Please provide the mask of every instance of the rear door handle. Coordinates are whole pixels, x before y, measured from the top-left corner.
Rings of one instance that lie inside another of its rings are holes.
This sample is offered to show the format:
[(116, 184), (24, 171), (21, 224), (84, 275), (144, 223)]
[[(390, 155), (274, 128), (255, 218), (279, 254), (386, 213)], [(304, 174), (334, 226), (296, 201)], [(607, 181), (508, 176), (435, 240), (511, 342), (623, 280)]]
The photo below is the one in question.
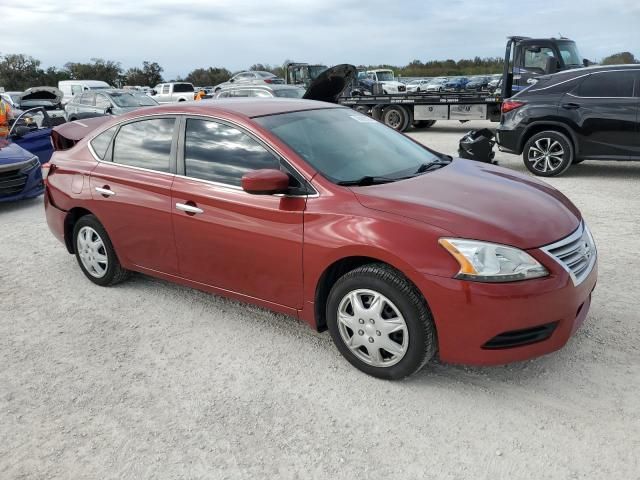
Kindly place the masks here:
[(562, 108), (570, 110), (572, 109), (576, 109), (580, 108), (580, 105), (575, 103), (564, 103), (563, 105), (562, 103)]
[(96, 187), (95, 190), (99, 193), (104, 196), (112, 196), (116, 195), (116, 193), (108, 188), (109, 187)]
[(204, 212), (203, 210), (193, 205), (180, 203), (175, 203), (176, 209), (192, 214), (200, 214)]

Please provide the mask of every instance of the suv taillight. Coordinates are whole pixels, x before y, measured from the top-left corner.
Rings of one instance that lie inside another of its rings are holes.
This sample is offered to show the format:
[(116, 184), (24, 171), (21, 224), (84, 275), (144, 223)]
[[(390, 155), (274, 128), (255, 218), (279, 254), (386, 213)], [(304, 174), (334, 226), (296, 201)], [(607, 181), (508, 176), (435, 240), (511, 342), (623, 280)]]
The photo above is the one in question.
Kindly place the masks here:
[(506, 100), (502, 103), (501, 110), (502, 113), (506, 113), (513, 110), (525, 105), (525, 102), (518, 101), (512, 100)]

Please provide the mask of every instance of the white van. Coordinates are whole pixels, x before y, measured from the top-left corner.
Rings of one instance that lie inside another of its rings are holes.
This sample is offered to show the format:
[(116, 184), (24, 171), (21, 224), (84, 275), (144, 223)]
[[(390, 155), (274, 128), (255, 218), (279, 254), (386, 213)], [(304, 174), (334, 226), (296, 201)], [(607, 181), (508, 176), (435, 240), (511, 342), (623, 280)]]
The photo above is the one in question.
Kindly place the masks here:
[(63, 92), (63, 96), (62, 105), (66, 104), (74, 96), (85, 91), (92, 90), (108, 89), (112, 88), (109, 84), (103, 81), (93, 80), (67, 80), (58, 82), (58, 89)]

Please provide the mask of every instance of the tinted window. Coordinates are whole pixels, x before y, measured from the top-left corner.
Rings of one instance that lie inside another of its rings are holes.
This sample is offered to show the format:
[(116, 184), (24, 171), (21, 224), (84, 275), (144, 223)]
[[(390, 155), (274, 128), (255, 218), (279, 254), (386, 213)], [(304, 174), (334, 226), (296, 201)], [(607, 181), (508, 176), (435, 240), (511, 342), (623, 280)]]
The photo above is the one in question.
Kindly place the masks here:
[(174, 84), (174, 90), (173, 88), (174, 93), (194, 92), (194, 88), (193, 85), (185, 83), (177, 83), (179, 84)]
[(246, 172), (258, 169), (271, 168), (279, 168), (279, 160), (253, 139), (236, 128), (210, 121), (194, 119), (188, 119), (186, 128), (185, 149), (185, 172), (187, 176), (235, 186), (241, 186), (241, 178)]
[(576, 94), (582, 97), (633, 97), (634, 76), (633, 72), (616, 72), (596, 73), (589, 76), (584, 79), (578, 88)]
[(105, 109), (111, 107), (111, 103), (107, 97), (101, 94), (97, 94), (99, 95), (96, 95), (96, 107)]
[(151, 119), (123, 125), (115, 138), (113, 150), (113, 161), (121, 164), (165, 172), (170, 172), (170, 156), (175, 120), (171, 119)]
[(97, 136), (90, 142), (93, 149), (96, 154), (100, 159), (104, 159), (104, 157), (112, 138), (117, 128), (117, 126), (110, 128)]

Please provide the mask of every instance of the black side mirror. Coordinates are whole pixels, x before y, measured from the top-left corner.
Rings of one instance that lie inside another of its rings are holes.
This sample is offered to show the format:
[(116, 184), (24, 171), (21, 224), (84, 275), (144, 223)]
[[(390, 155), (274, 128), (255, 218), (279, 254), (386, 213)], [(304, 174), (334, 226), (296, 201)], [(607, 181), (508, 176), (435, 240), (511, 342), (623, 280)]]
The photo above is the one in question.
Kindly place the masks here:
[(22, 137), (27, 134), (31, 132), (31, 130), (28, 126), (24, 126), (22, 125), (16, 127), (13, 133), (17, 138)]

